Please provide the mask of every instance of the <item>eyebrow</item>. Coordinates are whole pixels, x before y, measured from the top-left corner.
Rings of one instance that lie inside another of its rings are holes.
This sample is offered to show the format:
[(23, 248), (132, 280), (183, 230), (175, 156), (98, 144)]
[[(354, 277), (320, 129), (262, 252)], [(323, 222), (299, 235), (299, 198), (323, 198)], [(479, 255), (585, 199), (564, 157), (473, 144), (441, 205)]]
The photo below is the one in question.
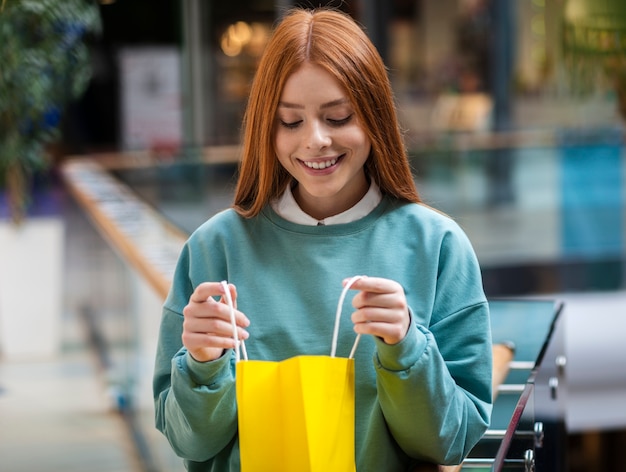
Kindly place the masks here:
[[(324, 109), (329, 108), (347, 103), (348, 103), (348, 98), (341, 98), (334, 100), (325, 103), (320, 106), (320, 109)], [(280, 101), (278, 104), (279, 107), (298, 109), (302, 109), (305, 107), (302, 105), (288, 102)]]

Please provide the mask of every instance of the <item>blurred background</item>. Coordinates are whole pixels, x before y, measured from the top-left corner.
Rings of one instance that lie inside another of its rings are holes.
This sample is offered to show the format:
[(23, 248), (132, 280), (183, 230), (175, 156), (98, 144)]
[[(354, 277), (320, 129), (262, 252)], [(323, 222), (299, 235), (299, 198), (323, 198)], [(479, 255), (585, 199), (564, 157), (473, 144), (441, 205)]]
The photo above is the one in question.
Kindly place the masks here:
[[(182, 464), (153, 426), (150, 380), (161, 306), (171, 269), (185, 236), (213, 214), (229, 205), (236, 177), (241, 121), (252, 76), (274, 23), (289, 6), (331, 5), (353, 15), (366, 29), (388, 66), (416, 181), (423, 200), (453, 217), (466, 231), (478, 254), (489, 299), (562, 300), (567, 373), (565, 410), (567, 471), (622, 470), (626, 465), (626, 201), (624, 126), (626, 115), (626, 4), (621, 0), (365, 0), (322, 2), (254, 0), (113, 0), (65, 2), (90, 6), (84, 17), (76, 17), (58, 1), (3, 0), (0, 15), (0, 34), (4, 34), (0, 90), (0, 158), (3, 192), (0, 203), (0, 467), (8, 472), (51, 470), (182, 471)], [(8, 60), (25, 56), (55, 39), (46, 56), (14, 67), (17, 72), (35, 64), (44, 72), (11, 75)], [(71, 54), (68, 66), (57, 74), (63, 87), (45, 93), (53, 59)], [(16, 176), (9, 171), (17, 160), (27, 182), (15, 191)], [(70, 80), (86, 69), (87, 77), (69, 95)], [(38, 18), (50, 15), (51, 34), (44, 34)], [(26, 99), (12, 108), (8, 106), (24, 91)], [(15, 219), (16, 197), (24, 213)], [(39, 97), (41, 114), (30, 116)], [(82, 59), (86, 68), (72, 70)]]

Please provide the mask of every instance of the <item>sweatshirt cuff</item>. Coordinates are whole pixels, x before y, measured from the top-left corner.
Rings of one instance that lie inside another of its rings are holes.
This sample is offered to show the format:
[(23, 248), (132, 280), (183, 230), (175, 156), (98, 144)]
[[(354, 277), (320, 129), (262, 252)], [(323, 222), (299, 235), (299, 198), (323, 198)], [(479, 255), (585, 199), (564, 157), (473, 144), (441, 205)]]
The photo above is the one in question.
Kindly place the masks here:
[(417, 325), (412, 321), (406, 336), (399, 343), (392, 345), (386, 344), (382, 339), (376, 338), (378, 364), (381, 368), (391, 371), (403, 371), (409, 369), (416, 364), (425, 351), (428, 343), (426, 329)]
[(206, 362), (201, 362), (194, 359), (186, 349), (182, 349), (177, 355), (175, 361), (181, 371), (186, 371), (191, 381), (197, 385), (201, 385), (212, 386), (225, 380), (233, 377), (229, 367), (231, 359), (230, 351), (226, 351), (222, 356), (215, 360)]

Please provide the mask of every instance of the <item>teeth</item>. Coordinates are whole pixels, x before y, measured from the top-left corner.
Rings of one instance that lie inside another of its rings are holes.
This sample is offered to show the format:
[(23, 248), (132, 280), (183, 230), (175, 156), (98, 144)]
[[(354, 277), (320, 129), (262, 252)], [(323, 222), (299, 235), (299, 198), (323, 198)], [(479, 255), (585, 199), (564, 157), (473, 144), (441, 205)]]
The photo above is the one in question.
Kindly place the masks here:
[(317, 162), (311, 162), (303, 161), (306, 166), (310, 168), (319, 170), (327, 168), (334, 165), (337, 161), (337, 159), (333, 159), (323, 162), (315, 161)]

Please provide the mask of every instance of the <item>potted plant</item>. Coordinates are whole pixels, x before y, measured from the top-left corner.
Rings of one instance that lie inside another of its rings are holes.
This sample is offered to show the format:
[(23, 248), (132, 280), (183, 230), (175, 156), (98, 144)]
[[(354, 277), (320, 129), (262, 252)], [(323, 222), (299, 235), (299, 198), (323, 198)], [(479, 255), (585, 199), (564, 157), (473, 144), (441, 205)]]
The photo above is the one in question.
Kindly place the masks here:
[(28, 218), (36, 180), (43, 181), (51, 163), (46, 150), (60, 137), (61, 121), (65, 106), (83, 92), (90, 79), (89, 37), (101, 29), (99, 5), (94, 0), (0, 0), (0, 350), (3, 355), (53, 353), (59, 344), (63, 271), (64, 225), (61, 217)]
[(0, 143), (0, 189), (4, 190), (12, 219), (19, 223), (26, 214), (30, 196), (30, 180), (35, 172), (45, 168), (49, 162), (45, 147), (59, 138), (62, 112), (66, 104), (82, 94), (90, 79), (91, 69), (87, 38), (100, 30), (99, 8), (94, 0), (2, 0), (0, 7)]

